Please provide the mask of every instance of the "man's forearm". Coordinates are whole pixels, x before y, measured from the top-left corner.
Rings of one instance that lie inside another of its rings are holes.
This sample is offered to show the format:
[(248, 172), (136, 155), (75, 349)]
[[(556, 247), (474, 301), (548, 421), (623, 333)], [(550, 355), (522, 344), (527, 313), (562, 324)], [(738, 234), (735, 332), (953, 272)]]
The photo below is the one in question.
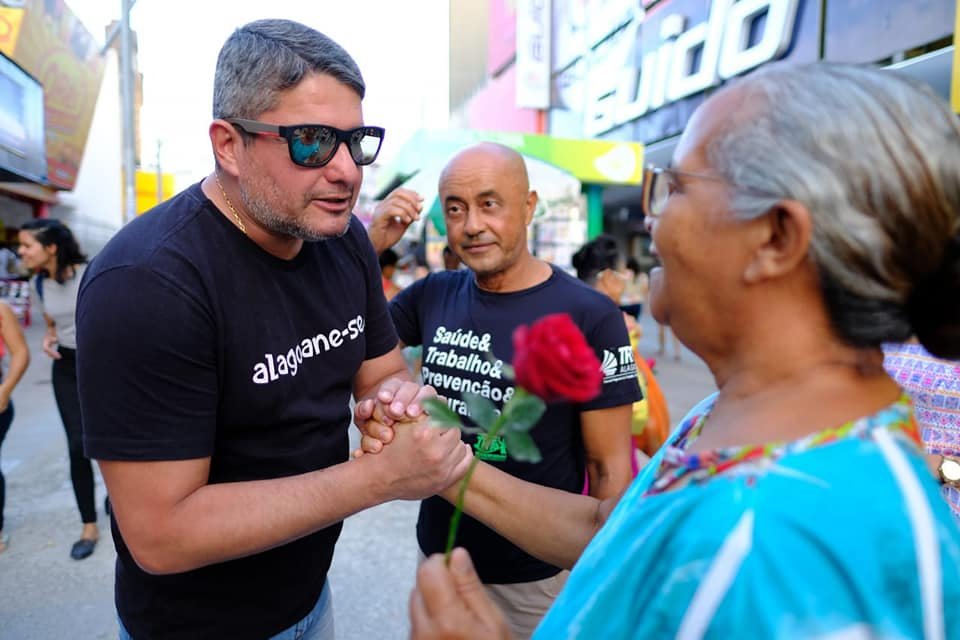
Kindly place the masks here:
[[(136, 561), (146, 571), (159, 574), (178, 573), (264, 551), (287, 543), (341, 521), (351, 514), (391, 499), (388, 487), (378, 482), (371, 457), (333, 466), (323, 470), (280, 479), (204, 485), (178, 502), (166, 512), (153, 511), (154, 518), (144, 517), (147, 512), (124, 506), (125, 500), (114, 500), (117, 520)], [(110, 471), (105, 471), (109, 491), (114, 495)], [(116, 488), (117, 498), (121, 497), (123, 488)]]
[(629, 485), (632, 480), (632, 473), (629, 456), (631, 452), (627, 451), (607, 459), (599, 460), (587, 460), (587, 469), (589, 484), (589, 495), (599, 500), (603, 500), (620, 495)]
[[(524, 481), (481, 462), (477, 467), (469, 484), (464, 507), (466, 513), (487, 525), (531, 555), (559, 567), (572, 568), (601, 525), (601, 502), (596, 499)], [(455, 503), (460, 482), (442, 494), (449, 502)]]

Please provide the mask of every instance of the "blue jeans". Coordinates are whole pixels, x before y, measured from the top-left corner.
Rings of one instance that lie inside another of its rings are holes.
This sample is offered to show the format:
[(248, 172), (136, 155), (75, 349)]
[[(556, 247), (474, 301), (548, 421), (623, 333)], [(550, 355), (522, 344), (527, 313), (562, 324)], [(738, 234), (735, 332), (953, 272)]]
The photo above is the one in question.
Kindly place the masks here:
[[(292, 626), (274, 636), (269, 640), (334, 640), (334, 622), (331, 591), (327, 580), (315, 606), (305, 617)], [(119, 633), (119, 640), (133, 640), (118, 617)]]

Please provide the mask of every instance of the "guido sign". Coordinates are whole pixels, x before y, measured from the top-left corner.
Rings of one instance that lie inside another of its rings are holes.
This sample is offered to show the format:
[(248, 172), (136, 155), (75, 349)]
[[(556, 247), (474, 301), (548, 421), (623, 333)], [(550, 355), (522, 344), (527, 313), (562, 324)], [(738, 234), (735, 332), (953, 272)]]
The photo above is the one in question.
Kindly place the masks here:
[[(597, 135), (695, 95), (762, 64), (782, 57), (791, 49), (798, 32), (802, 5), (815, 3), (792, 0), (712, 0), (708, 2), (662, 2), (638, 17), (619, 35), (620, 65), (615, 75), (606, 75), (615, 86), (604, 88), (592, 83), (584, 127), (586, 135)], [(657, 138), (644, 135), (645, 141)]]

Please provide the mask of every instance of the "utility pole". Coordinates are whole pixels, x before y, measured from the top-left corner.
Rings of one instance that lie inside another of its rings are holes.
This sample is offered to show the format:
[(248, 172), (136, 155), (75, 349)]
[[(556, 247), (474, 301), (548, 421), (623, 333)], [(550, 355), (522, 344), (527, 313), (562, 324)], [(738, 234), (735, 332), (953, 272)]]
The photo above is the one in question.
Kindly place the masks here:
[(123, 147), (122, 160), (124, 184), (124, 196), (123, 223), (125, 224), (136, 217), (135, 173), (136, 169), (135, 147), (136, 139), (134, 112), (134, 77), (132, 34), (130, 27), (130, 10), (135, 0), (121, 0), (120, 45), (119, 71), (121, 90), (121, 115), (123, 136), (122, 143)]

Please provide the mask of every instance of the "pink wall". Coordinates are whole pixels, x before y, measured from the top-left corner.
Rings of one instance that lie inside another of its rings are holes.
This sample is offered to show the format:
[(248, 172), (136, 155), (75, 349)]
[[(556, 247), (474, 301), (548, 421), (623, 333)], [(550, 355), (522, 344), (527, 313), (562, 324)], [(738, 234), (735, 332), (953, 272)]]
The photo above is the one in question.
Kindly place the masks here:
[(468, 111), (469, 127), (475, 129), (533, 133), (538, 132), (538, 111), (531, 109), (517, 109), (516, 104), (516, 80), (515, 65), (511, 67), (496, 79), (490, 79), (485, 87), (470, 100)]
[(487, 74), (491, 75), (502, 68), (515, 55), (516, 47), (516, 12), (515, 1), (507, 0), (490, 0), (489, 10)]

